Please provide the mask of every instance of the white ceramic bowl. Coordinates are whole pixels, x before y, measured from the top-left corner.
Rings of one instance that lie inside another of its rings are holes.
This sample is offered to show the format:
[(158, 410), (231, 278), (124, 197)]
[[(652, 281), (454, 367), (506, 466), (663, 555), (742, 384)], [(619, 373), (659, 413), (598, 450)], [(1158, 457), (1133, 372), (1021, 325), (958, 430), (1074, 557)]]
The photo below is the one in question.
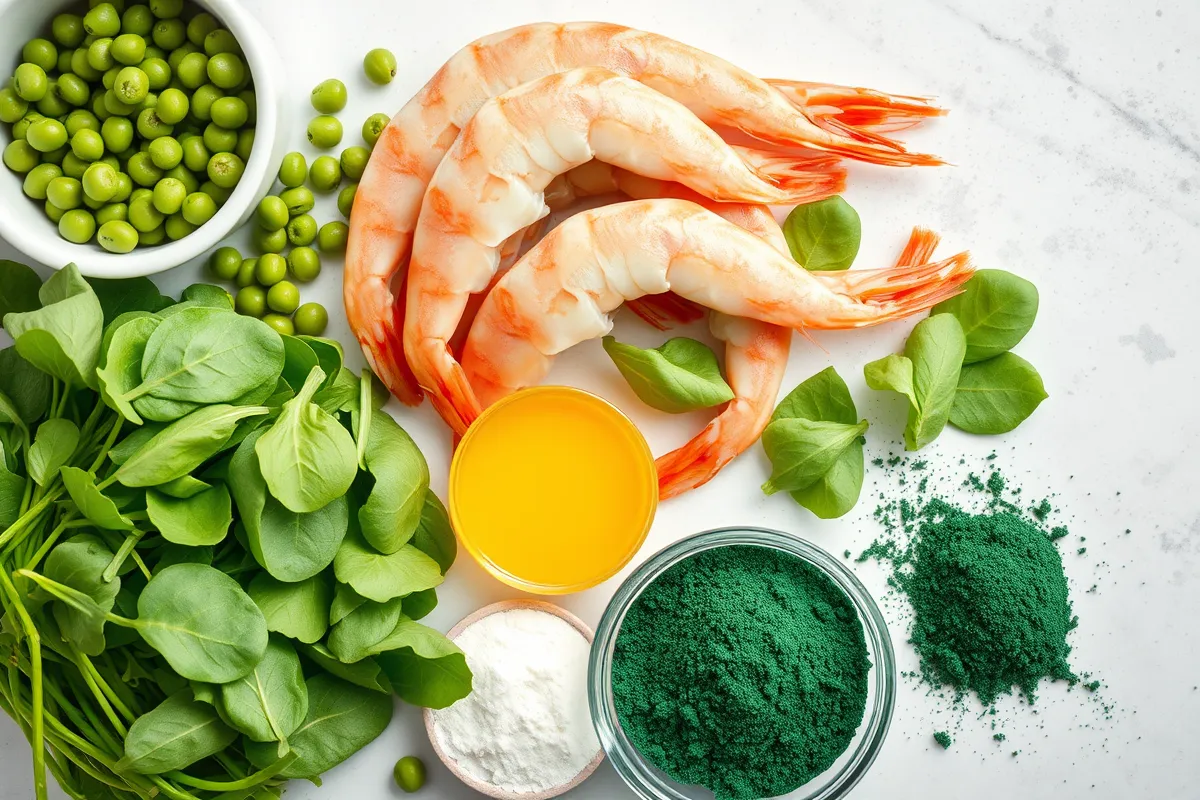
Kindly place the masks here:
[[(257, 102), (256, 141), (243, 177), (226, 204), (207, 223), (183, 239), (153, 247), (140, 247), (128, 254), (110, 254), (93, 242), (81, 246), (62, 239), (39, 203), (28, 198), (22, 191), (22, 177), (0, 166), (0, 236), (34, 260), (55, 270), (74, 262), (85, 276), (123, 278), (157, 274), (208, 252), (253, 213), (257, 200), (267, 192), (286, 147), (285, 131), (280, 129), (281, 109), (285, 94), (283, 66), (272, 41), (258, 21), (236, 0), (190, 0), (214, 15), (234, 34), (243, 49), (253, 79)], [(21, 48), (31, 37), (48, 36), (50, 20), (56, 13), (85, 4), (69, 0), (0, 0), (0, 71), (5, 81), (19, 62)], [(0, 136), (0, 150), (11, 141), (6, 125)]]

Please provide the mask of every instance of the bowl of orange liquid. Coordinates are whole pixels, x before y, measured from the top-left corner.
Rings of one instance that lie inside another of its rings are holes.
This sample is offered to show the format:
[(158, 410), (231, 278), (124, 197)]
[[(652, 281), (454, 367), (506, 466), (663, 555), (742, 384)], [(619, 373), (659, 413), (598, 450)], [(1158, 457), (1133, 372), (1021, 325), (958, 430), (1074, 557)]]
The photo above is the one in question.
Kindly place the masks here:
[(653, 521), (659, 496), (653, 456), (642, 434), (622, 412), (598, 396), (570, 387), (549, 386), (524, 389), (494, 404), (477, 419), (460, 442), (451, 465), (448, 502), (452, 524), (464, 547), (494, 577), (515, 588), (539, 594), (565, 594), (593, 587), (616, 574), (641, 547)]

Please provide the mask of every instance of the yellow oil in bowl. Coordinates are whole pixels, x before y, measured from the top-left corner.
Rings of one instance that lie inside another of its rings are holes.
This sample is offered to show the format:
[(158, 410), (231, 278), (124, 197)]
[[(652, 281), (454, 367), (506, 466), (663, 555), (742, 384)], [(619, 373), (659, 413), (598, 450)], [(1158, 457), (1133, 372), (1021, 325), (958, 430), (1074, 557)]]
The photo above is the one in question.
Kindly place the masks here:
[(471, 426), (456, 450), (450, 473), (449, 510), (456, 533), (471, 555), (496, 578), (519, 589), (544, 594), (563, 594), (589, 588), (613, 576), (629, 561), (645, 539), (657, 507), (657, 481), (653, 458), (641, 433), (618, 409), (595, 395), (568, 387), (539, 387), (520, 391), (492, 406)]

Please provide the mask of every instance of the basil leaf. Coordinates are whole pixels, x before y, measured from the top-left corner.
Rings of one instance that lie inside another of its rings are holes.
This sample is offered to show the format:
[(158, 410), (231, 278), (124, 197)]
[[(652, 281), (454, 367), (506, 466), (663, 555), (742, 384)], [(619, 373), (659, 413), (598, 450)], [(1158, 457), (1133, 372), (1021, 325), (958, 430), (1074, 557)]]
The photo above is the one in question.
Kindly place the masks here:
[(457, 542), (446, 509), (440, 500), (432, 490), (426, 490), (420, 522), (410, 542), (412, 546), (423, 552), (439, 564), (443, 576), (455, 562), (457, 552)]
[[(338, 765), (382, 734), (390, 722), (393, 714), (393, 703), (391, 698), (325, 674), (317, 674), (308, 679), (309, 708), (304, 722), (289, 738), (290, 749), (298, 757), (279, 774), (286, 778), (314, 778)], [(277, 759), (277, 749), (272, 743), (247, 743), (245, 750), (247, 758), (258, 768), (270, 767)]]
[(342, 542), (334, 561), (334, 572), (339, 581), (350, 586), (359, 594), (378, 603), (383, 603), (395, 598), (438, 586), (444, 581), (438, 563), (414, 546), (406, 545), (393, 553), (385, 555), (377, 552), (356, 532), (351, 532)]
[(915, 392), (913, 372), (913, 363), (906, 355), (890, 354), (882, 358), (864, 365), (864, 376), (869, 388), (876, 390), (893, 390), (906, 398), (914, 409), (918, 404)]
[(860, 440), (848, 448), (824, 476), (806, 488), (793, 491), (791, 495), (795, 501), (821, 519), (834, 519), (844, 515), (854, 508), (860, 497), (864, 474), (864, 458), (862, 441)]
[(97, 370), (100, 394), (105, 403), (133, 423), (142, 425), (142, 419), (126, 397), (141, 381), (142, 371), (142, 362), (148, 340), (162, 322), (156, 316), (130, 318), (114, 332), (104, 355), (104, 366)]
[[(6, 396), (17, 413), (18, 419), (7, 421), (31, 424), (46, 415), (51, 400), (52, 386), (52, 378), (46, 373), (38, 369), (20, 355), (14, 346), (0, 350), (0, 393)], [(8, 415), (0, 414), (0, 424), (4, 423)]]
[(853, 399), (844, 381), (833, 367), (828, 367), (796, 386), (775, 409), (770, 421), (789, 418), (800, 418), (818, 421), (836, 422), (853, 425), (859, 421)]
[(788, 215), (782, 227), (785, 238), (794, 259), (807, 269), (820, 271), (843, 270), (849, 268), (857, 256), (861, 239), (861, 223), (858, 213), (841, 196), (833, 196), (822, 200), (797, 206)]
[(963, 329), (967, 345), (964, 363), (975, 363), (995, 356), (1012, 348), (1019, 343), (1032, 327), (1038, 310), (1039, 296), (1034, 284), (1009, 272), (995, 269), (978, 270), (964, 286), (962, 293), (935, 306), (931, 314), (948, 313), (957, 318)]
[(1001, 434), (1013, 430), (1030, 415), (1047, 396), (1041, 377), (1031, 363), (1012, 353), (1004, 353), (983, 362), (965, 365), (962, 369), (950, 416), (950, 423), (969, 433), (982, 434)]
[(153, 282), (145, 276), (125, 279), (110, 279), (86, 278), (87, 282), (92, 288), (102, 308), (104, 325), (107, 325), (121, 315), (130, 312), (141, 312), (154, 313), (161, 309), (161, 294)]
[(219, 484), (186, 499), (175, 498), (152, 489), (146, 493), (147, 512), (150, 520), (166, 540), (173, 543), (190, 546), (204, 546), (215, 545), (224, 540), (233, 521), (230, 494), (224, 485)]
[(80, 432), (77, 426), (69, 420), (59, 418), (44, 421), (37, 429), (34, 441), (27, 455), (27, 468), (29, 475), (37, 485), (44, 487), (48, 481), (57, 476), (60, 468), (67, 463), (79, 444)]
[(263, 612), (269, 630), (308, 644), (316, 643), (325, 635), (329, 624), (332, 591), (328, 577), (320, 574), (296, 583), (284, 583), (263, 572), (255, 576), (248, 589), (249, 596)]
[(370, 414), (369, 430), (364, 451), (365, 467), (374, 479), (368, 498), (357, 514), (363, 536), (372, 547), (385, 554), (397, 552), (412, 538), (420, 521), (430, 478), (427, 462), (409, 435), (387, 413)]
[(827, 473), (853, 443), (867, 431), (868, 424), (865, 420), (855, 425), (795, 418), (786, 418), (771, 422), (764, 431), (762, 437), (764, 448), (773, 466), (772, 476), (761, 488), (768, 495), (781, 491), (796, 491), (809, 487)]
[(125, 742), (124, 756), (115, 766), (116, 772), (131, 771), (141, 774), (154, 775), (186, 768), (196, 762), (220, 752), (235, 742), (239, 734), (223, 723), (212, 706), (193, 699), (190, 691), (186, 690), (169, 697), (153, 710), (135, 720), (129, 729)]
[(318, 366), (312, 370), (303, 388), (295, 398), (285, 403), (282, 412), (270, 429), (257, 441), (256, 450), (262, 475), (273, 496), (291, 511), (302, 513), (315, 511), (344, 496), (352, 484), (357, 473), (357, 460), (354, 440), (349, 432), (330, 414), (310, 401), (324, 379), (324, 374)]
[(49, 278), (40, 288), (38, 295), (44, 307), (36, 310), (7, 314), (3, 319), (4, 327), (14, 340), (17, 351), (35, 367), (73, 386), (96, 389), (97, 384), (95, 375), (103, 326), (103, 314), (99, 301), (74, 264), (70, 264)]
[(392, 647), (376, 657), (389, 679), (396, 694), (405, 701), (414, 705), (432, 708), (446, 708), (471, 693), (473, 677), (462, 651), (438, 631), (409, 620), (402, 620), (390, 636), (378, 645)]
[(245, 418), (269, 413), (266, 407), (237, 407), (226, 405), (212, 405), (200, 409), (166, 426), (135, 452), (120, 466), (115, 475), (123, 485), (133, 487), (153, 486), (172, 481), (190, 473), (222, 449), (239, 421)]
[(80, 535), (58, 545), (47, 556), (43, 569), (45, 577), (88, 596), (101, 613), (85, 613), (66, 603), (56, 601), (51, 608), (63, 638), (75, 644), (82, 653), (91, 656), (99, 656), (106, 648), (104, 629), (105, 620), (102, 614), (112, 610), (121, 587), (120, 577), (105, 582), (103, 574), (115, 555), (98, 537), (87, 535)]
[(367, 602), (361, 605), (333, 626), (327, 640), (328, 649), (343, 663), (354, 663), (374, 654), (373, 647), (390, 635), (402, 618), (402, 600), (397, 598), (384, 603)]
[(390, 696), (393, 692), (392, 685), (376, 660), (367, 658), (351, 664), (345, 664), (338, 660), (324, 645), (316, 644), (299, 648), (300, 652), (314, 664), (331, 675), (358, 686)]
[(62, 467), (60, 473), (65, 487), (75, 505), (81, 514), (98, 527), (110, 530), (132, 530), (134, 526), (131, 520), (121, 514), (116, 504), (97, 488), (93, 474), (74, 467)]
[(0, 320), (9, 313), (23, 313), (38, 309), (41, 305), (39, 298), (39, 291), (42, 285), (41, 279), (34, 270), (27, 266), (10, 260), (0, 259)]
[(217, 707), (229, 724), (255, 742), (279, 742), (278, 756), (286, 755), (289, 749), (287, 739), (302, 723), (307, 713), (309, 700), (299, 657), (293, 647), (284, 640), (272, 637), (262, 659), (249, 674), (235, 681), (221, 685)]
[(639, 399), (653, 408), (670, 413), (680, 413), (714, 406), (730, 401), (735, 395), (722, 377), (716, 357), (710, 348), (696, 340), (680, 337), (670, 339), (658, 349), (644, 349), (618, 342), (610, 335), (601, 340), (604, 348)]

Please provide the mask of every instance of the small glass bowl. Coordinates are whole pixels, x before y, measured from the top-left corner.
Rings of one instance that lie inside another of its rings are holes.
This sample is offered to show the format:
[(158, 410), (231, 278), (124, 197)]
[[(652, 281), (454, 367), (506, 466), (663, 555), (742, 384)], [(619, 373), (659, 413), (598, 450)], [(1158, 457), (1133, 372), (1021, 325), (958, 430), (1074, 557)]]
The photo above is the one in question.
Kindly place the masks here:
[(879, 608), (857, 577), (832, 554), (794, 535), (768, 529), (743, 527), (712, 530), (692, 535), (655, 554), (630, 575), (617, 590), (598, 624), (589, 663), (588, 690), (592, 717), (601, 745), (618, 774), (642, 800), (711, 800), (712, 793), (703, 787), (678, 784), (648, 762), (627, 738), (619, 722), (612, 694), (611, 668), (619, 627), (635, 599), (659, 576), (674, 565), (705, 550), (732, 545), (762, 546), (796, 556), (817, 568), (845, 592), (858, 612), (872, 666), (864, 718), (848, 748), (828, 770), (783, 797), (789, 800), (832, 800), (846, 796), (868, 771), (883, 745), (893, 714), (896, 691), (896, 667), (892, 643)]

